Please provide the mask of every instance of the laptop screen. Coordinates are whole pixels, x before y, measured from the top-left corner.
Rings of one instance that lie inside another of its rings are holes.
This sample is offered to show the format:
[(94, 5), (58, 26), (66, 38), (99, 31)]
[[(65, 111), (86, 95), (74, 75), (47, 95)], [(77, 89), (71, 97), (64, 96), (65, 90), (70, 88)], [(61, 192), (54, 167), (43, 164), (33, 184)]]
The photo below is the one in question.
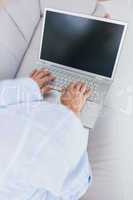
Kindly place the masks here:
[(47, 11), (46, 14), (44, 30), (43, 35), (42, 45), (40, 59), (49, 61), (58, 64), (82, 70), (96, 74), (101, 75), (105, 77), (111, 78), (115, 64), (122, 37), (124, 29), (124, 25), (117, 24), (98, 20), (94, 19), (65, 14), (51, 11)]

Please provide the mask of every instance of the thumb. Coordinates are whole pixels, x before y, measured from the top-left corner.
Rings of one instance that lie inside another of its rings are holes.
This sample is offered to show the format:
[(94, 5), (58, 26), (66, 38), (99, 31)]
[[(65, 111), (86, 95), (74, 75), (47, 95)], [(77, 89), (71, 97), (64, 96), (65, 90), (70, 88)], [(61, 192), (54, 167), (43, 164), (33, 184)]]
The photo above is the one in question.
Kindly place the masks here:
[(44, 94), (49, 94), (50, 92), (53, 88), (51, 85), (46, 85), (48, 86), (44, 86), (41, 90), (41, 93)]

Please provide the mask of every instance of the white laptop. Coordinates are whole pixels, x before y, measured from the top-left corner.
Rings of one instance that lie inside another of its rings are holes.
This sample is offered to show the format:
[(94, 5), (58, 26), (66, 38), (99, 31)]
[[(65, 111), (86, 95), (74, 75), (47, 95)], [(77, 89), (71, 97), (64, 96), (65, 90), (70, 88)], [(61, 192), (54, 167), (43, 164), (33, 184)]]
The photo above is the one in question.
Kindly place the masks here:
[(54, 83), (55, 90), (59, 92), (54, 93), (47, 99), (49, 100), (55, 96), (58, 103), (59, 95), (62, 88), (67, 85), (71, 82), (77, 80), (81, 80), (88, 84), (88, 85), (92, 90), (92, 95), (87, 101), (81, 114), (81, 120), (85, 128), (93, 128), (98, 117), (104, 101), (106, 95), (112, 83), (114, 76), (119, 57), (127, 27), (127, 23), (122, 22), (103, 18), (95, 17), (90, 16), (81, 14), (77, 14), (64, 11), (46, 8), (44, 14), (44, 19), (42, 31), (42, 35), (39, 56), (39, 62), (43, 62), (48, 69), (55, 74), (57, 78)]

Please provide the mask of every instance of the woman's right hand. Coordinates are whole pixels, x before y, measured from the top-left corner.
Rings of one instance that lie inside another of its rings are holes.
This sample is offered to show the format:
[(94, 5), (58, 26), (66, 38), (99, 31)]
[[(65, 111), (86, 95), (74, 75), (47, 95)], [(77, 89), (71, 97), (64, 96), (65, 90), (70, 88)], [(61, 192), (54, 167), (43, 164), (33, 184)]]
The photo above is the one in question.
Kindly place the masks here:
[(70, 109), (77, 115), (79, 116), (80, 113), (88, 97), (91, 96), (91, 90), (85, 83), (81, 82), (72, 82), (69, 86), (63, 89), (62, 92), (60, 100), (61, 100), (61, 103)]
[(41, 68), (43, 69), (37, 69), (33, 70), (30, 76), (30, 79), (31, 77), (33, 81), (34, 80), (38, 85), (42, 94), (48, 94), (53, 88), (52, 84), (50, 83), (55, 80), (56, 77), (47, 69), (45, 68)]

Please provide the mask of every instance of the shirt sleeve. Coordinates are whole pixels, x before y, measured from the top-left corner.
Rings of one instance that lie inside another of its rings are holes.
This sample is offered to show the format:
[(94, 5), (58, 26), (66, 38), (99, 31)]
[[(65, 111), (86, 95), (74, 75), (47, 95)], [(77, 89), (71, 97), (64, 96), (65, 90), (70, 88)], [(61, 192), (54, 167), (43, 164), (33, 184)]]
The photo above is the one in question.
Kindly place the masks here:
[(30, 78), (21, 78), (19, 79), (9, 80), (1, 81), (0, 84), (0, 107), (7, 107), (5, 106), (16, 104), (25, 102), (38, 101), (43, 100), (43, 96), (42, 96), (39, 88), (36, 82), (34, 81)]
[[(25, 128), (16, 151), (11, 161), (8, 165), (8, 169), (2, 174), (4, 174), (1, 181), (3, 181), (7, 184), (11, 182), (18, 185), (18, 181), (26, 187), (31, 186), (38, 188), (44, 188), (54, 194), (59, 196), (62, 191), (62, 189), (64, 182), (70, 173), (70, 172), (74, 170), (87, 150), (88, 138), (88, 132), (83, 127), (79, 119), (72, 111), (61, 105), (46, 103), (44, 102), (39, 104), (38, 108), (33, 110), (36, 113), (30, 122), (28, 119), (27, 124), (21, 124), (26, 127)], [(20, 114), (15, 116), (19, 119)], [(20, 117), (21, 123), (22, 123), (22, 119)]]
[[(47, 109), (47, 116), (46, 114), (40, 117), (43, 119), (42, 123), (44, 120), (46, 129), (43, 128), (43, 137), (44, 137), (41, 141), (41, 145), (39, 145), (39, 149), (35, 155), (34, 153), (34, 157), (33, 161), (28, 159), (28, 161), (30, 164), (26, 170), (27, 172), (28, 180), (30, 180), (29, 184), (31, 184), (35, 187), (40, 187), (40, 188), (44, 186), (47, 190), (52, 192), (54, 194), (59, 195), (62, 189), (65, 180), (69, 173), (75, 169), (84, 153), (87, 152), (88, 136), (88, 130), (84, 129), (80, 121), (76, 115), (71, 111), (63, 106), (59, 105), (46, 105), (49, 109), (43, 108), (46, 112)], [(19, 159), (19, 163), (21, 163), (21, 167), (23, 166)], [(39, 121), (39, 116), (37, 116), (37, 117)], [(50, 125), (52, 121), (52, 126)], [(30, 169), (32, 165), (32, 170)], [(32, 174), (29, 172), (32, 171)], [(50, 130), (48, 131), (48, 133), (46, 130)], [(33, 130), (31, 133), (33, 134)], [(35, 146), (34, 149), (35, 152)]]

